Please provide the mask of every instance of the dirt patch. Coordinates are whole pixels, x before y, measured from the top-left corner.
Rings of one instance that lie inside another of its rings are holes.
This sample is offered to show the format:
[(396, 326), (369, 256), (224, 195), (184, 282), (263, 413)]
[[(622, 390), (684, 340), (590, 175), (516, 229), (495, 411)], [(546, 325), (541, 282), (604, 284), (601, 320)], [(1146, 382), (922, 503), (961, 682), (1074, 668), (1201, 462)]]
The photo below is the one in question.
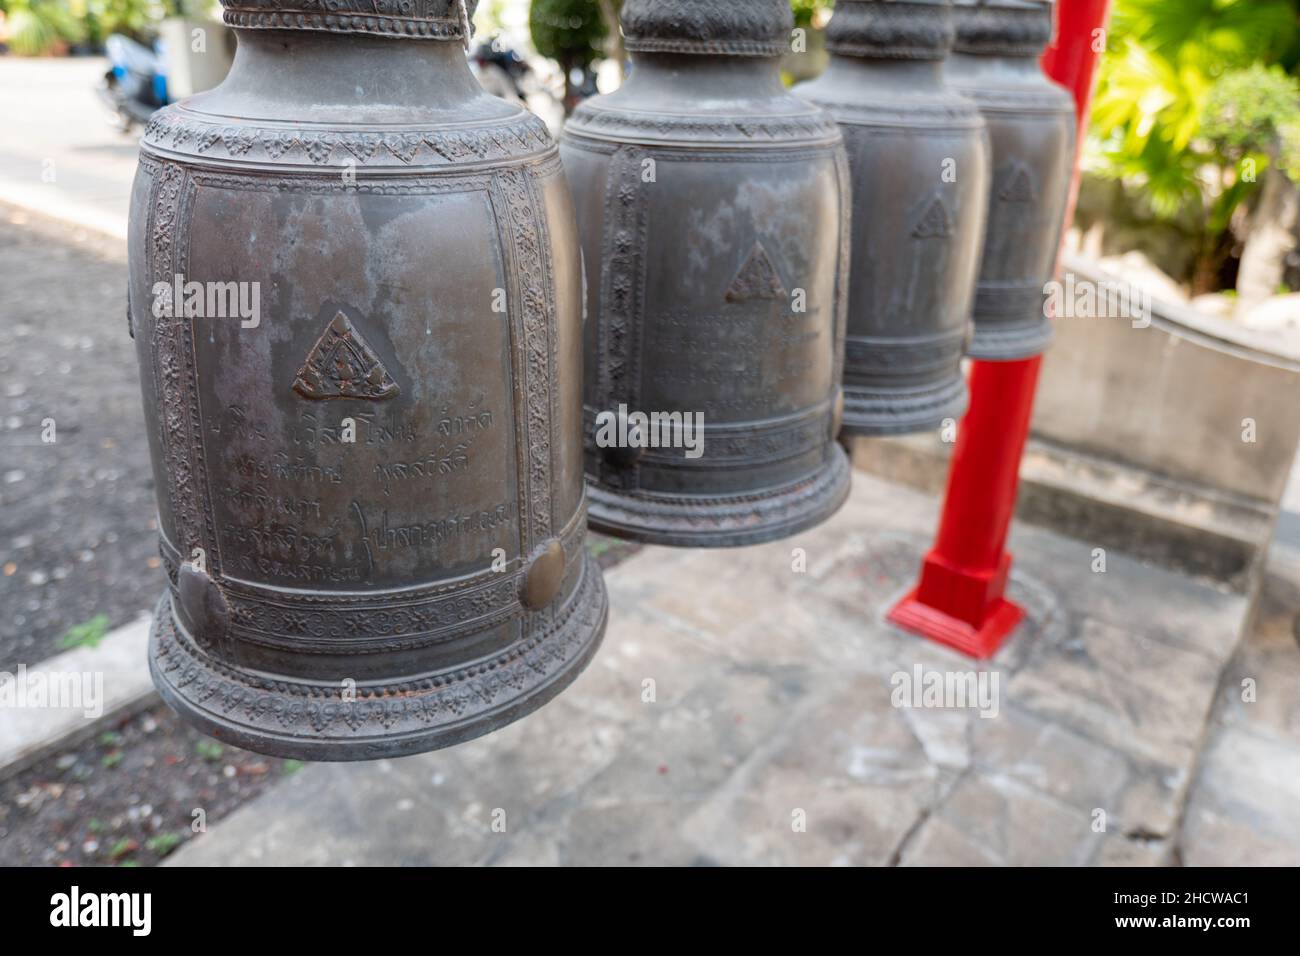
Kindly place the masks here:
[(298, 762), (275, 759), (222, 745), (187, 725), (164, 705), (106, 726), (93, 740), (43, 761), (0, 785), (0, 865), (99, 866), (154, 865), (185, 842), (201, 835), (195, 828), (197, 819), (207, 828), (302, 765)]

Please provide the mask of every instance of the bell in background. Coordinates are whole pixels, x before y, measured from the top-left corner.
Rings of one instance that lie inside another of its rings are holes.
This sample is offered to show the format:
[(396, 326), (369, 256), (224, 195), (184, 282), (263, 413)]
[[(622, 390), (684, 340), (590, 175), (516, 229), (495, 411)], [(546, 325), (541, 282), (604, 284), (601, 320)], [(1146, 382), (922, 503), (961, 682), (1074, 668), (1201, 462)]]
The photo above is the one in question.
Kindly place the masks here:
[(384, 12), (355, 0), (324, 7), (295, 0), (226, 0), (224, 16), (240, 39), (233, 69), (221, 86), (158, 112), (144, 135), (130, 219), (130, 318), (140, 365), (158, 496), (161, 547), (171, 586), (157, 608), (149, 653), (160, 695), (186, 718), (223, 741), (265, 753), (318, 760), (368, 759), (429, 750), (475, 737), (523, 716), (557, 694), (588, 662), (604, 630), (607, 602), (599, 571), (586, 554), (581, 449), (581, 271), (571, 201), (555, 147), (540, 119), (485, 93), (471, 76), (462, 46), (470, 12), (456, 0), (426, 0)]
[(796, 94), (826, 109), (838, 122), (845, 139), (853, 182), (853, 233), (848, 328), (843, 384), (845, 397), (844, 432), (871, 435), (924, 431), (961, 416), (968, 398), (960, 364), (968, 337), (987, 208), (989, 165), (987, 135), (977, 107), (945, 86), (942, 67), (953, 40), (950, 0), (839, 0), (827, 29), (828, 68), (816, 81), (796, 87)]
[[(560, 148), (574, 194), (588, 277), (589, 320), (586, 326), (585, 450), (593, 527), (624, 537), (670, 545), (734, 546), (777, 538), (817, 524), (844, 503), (850, 479), (846, 455), (834, 441), (841, 417), (840, 377), (847, 298), (849, 220), (847, 168), (840, 136), (831, 117), (785, 92), (779, 75), (778, 58), (789, 47), (793, 21), (787, 0), (722, 3), (705, 0), (626, 0), (620, 17), (634, 69), (622, 90), (583, 102), (566, 126)], [(702, 448), (673, 447), (671, 419), (655, 424), (654, 415), (674, 415), (686, 425), (702, 421)]]
[(1053, 278), (1071, 178), (1075, 131), (1074, 104), (1070, 94), (1046, 77), (1038, 61), (1052, 35), (1052, 5), (1046, 0), (956, 0), (954, 11), (956, 29), (955, 52), (948, 67), (949, 82), (978, 105), (988, 125), (992, 151), (992, 185), (980, 278), (974, 309), (975, 332), (968, 353), (974, 360), (1013, 361), (1042, 353), (1050, 342), (1051, 330), (1045, 308), (1045, 287)]

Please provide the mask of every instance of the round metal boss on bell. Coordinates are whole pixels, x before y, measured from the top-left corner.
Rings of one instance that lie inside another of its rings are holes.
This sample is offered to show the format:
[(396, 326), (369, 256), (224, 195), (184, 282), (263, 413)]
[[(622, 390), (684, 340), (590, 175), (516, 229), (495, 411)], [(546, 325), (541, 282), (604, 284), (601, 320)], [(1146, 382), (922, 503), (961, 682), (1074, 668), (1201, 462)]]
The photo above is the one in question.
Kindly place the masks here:
[(773, 539), (819, 523), (841, 506), (850, 484), (847, 460), (834, 438), (847, 297), (849, 220), (847, 166), (839, 133), (829, 115), (789, 95), (781, 84), (777, 58), (789, 47), (792, 16), (786, 0), (721, 3), (710, 0), (626, 0), (620, 17), (634, 69), (622, 90), (584, 102), (566, 125), (560, 148), (574, 194), (588, 274), (590, 320), (586, 328), (585, 450), (593, 527), (624, 537), (672, 545), (731, 546)]
[(1046, 77), (1038, 61), (1052, 32), (1052, 6), (1045, 0), (955, 0), (956, 41), (948, 72), (951, 84), (978, 105), (988, 125), (992, 151), (992, 180), (982, 265), (974, 309), (975, 332), (967, 354), (979, 360), (1015, 360), (1042, 353), (1050, 342), (1051, 328), (1045, 312), (1045, 287), (1052, 279), (1070, 185), (1075, 133), (1074, 103), (1069, 93)]
[(152, 674), (163, 698), (193, 723), (225, 741), (265, 753), (319, 760), (368, 759), (433, 749), (475, 737), (527, 714), (566, 687), (592, 656), (606, 625), (606, 598), (599, 571), (586, 554), (581, 449), (581, 275), (572, 205), (555, 146), (540, 119), (483, 92), (470, 74), (461, 45), (469, 12), (459, 0), (428, 0), (382, 8), (349, 0), (327, 7), (294, 0), (225, 0), (225, 19), (240, 35), (233, 69), (220, 87), (159, 111), (145, 133), (130, 212), (130, 317), (140, 365), (157, 487), (162, 551), (171, 584), (156, 613), (150, 648)]
[(827, 28), (828, 68), (819, 79), (796, 88), (796, 93), (832, 113), (844, 135), (853, 181), (853, 235), (848, 328), (843, 384), (845, 395), (844, 431), (854, 434), (875, 435), (927, 430), (963, 414), (967, 395), (960, 363), (968, 337), (987, 209), (989, 165), (987, 134), (977, 107), (945, 86), (942, 67), (953, 40), (950, 0), (840, 0)]

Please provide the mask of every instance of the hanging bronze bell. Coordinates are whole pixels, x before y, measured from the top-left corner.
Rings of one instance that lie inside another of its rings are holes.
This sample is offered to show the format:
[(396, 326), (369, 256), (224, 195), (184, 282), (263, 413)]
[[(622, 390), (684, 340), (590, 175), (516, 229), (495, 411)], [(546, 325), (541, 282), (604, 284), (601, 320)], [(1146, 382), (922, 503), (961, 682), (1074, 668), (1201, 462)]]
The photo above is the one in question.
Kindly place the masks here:
[[(849, 220), (847, 166), (840, 136), (831, 117), (786, 93), (777, 60), (790, 43), (793, 21), (787, 0), (721, 3), (710, 0), (625, 0), (620, 17), (633, 71), (620, 91), (583, 102), (565, 127), (560, 148), (574, 194), (588, 277), (589, 320), (586, 327), (585, 454), (593, 526), (618, 536), (671, 545), (733, 546), (777, 538), (821, 522), (841, 505), (850, 486), (847, 458), (835, 441), (842, 413), (840, 377), (847, 298)], [(699, 425), (697, 448), (672, 441), (682, 420)]]
[(471, 11), (456, 0), (380, 6), (348, 0), (327, 7), (295, 0), (224, 0), (224, 18), (238, 33), (238, 54), (224, 84), (157, 113), (144, 136), (130, 214), (130, 322), (137, 346), (158, 496), (161, 549), (171, 584), (155, 615), (149, 661), (160, 693), (182, 715), (219, 739), (265, 753), (318, 760), (368, 759), (430, 750), (481, 735), (525, 715), (558, 693), (588, 662), (604, 631), (607, 601), (599, 571), (586, 554), (581, 449), (581, 270), (571, 201), (554, 144), (540, 119), (483, 92), (469, 71), (462, 45)]
[(946, 86), (942, 70), (953, 41), (951, 0), (839, 0), (827, 29), (828, 68), (816, 81), (796, 87), (796, 93), (832, 113), (844, 135), (853, 181), (853, 234), (848, 329), (843, 383), (845, 396), (844, 431), (852, 434), (875, 435), (928, 430), (962, 414), (968, 397), (960, 363), (970, 332), (971, 312), (987, 213), (989, 164), (987, 135), (978, 108)]
[(1038, 60), (1052, 35), (1052, 4), (1046, 0), (955, 0), (956, 40), (949, 67), (950, 84), (977, 103), (988, 125), (992, 154), (991, 190), (982, 264), (974, 309), (975, 332), (968, 353), (972, 358), (993, 361), (1017, 360), (1042, 353), (1051, 341), (1051, 327), (1045, 311), (1046, 289), (1053, 276), (1071, 180), (1076, 115), (1071, 94), (1045, 76)]

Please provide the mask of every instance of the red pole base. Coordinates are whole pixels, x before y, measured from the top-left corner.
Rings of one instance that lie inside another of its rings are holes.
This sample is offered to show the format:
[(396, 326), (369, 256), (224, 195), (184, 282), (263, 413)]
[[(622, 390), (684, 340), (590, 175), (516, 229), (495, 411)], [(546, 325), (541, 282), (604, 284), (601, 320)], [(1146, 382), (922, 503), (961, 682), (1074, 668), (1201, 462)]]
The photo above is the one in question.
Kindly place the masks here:
[(979, 660), (993, 657), (1025, 615), (1021, 607), (1003, 597), (1006, 579), (1011, 565), (1011, 553), (1003, 553), (999, 566), (992, 570), (954, 567), (932, 550), (924, 560), (919, 584), (888, 613), (888, 620), (907, 630), (956, 649)]

